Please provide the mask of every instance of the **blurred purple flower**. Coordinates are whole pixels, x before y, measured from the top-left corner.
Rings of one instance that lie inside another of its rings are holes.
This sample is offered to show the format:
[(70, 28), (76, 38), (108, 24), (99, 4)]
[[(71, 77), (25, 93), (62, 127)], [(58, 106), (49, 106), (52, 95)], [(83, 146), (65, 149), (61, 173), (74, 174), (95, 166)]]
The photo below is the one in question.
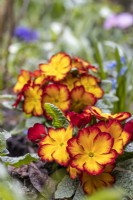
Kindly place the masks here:
[(133, 26), (133, 15), (129, 13), (122, 13), (118, 15), (117, 18), (117, 27), (122, 28), (120, 29), (125, 29), (131, 26)]
[(123, 67), (122, 67), (120, 71), (119, 76), (123, 76), (126, 72), (128, 69), (128, 68), (129, 67), (125, 66)]
[(34, 42), (38, 40), (39, 39), (39, 35), (37, 31), (34, 30), (27, 27), (20, 26), (16, 27), (16, 28), (14, 32), (14, 36), (21, 40), (25, 41), (26, 42)]
[(126, 63), (126, 60), (124, 56), (122, 56), (121, 59), (121, 63), (124, 64)]
[(108, 70), (112, 70), (116, 67), (117, 63), (116, 61), (110, 61), (110, 63), (109, 61), (107, 65), (105, 65), (105, 69)]
[(129, 13), (128, 13), (124, 12), (126, 13), (122, 13), (115, 15), (117, 14), (114, 14), (108, 17), (105, 21), (103, 27), (104, 25), (104, 28), (108, 30), (114, 27), (120, 28), (121, 29), (125, 29), (131, 26), (133, 26), (133, 15)]
[(103, 25), (105, 29), (110, 30), (108, 29), (112, 29), (111, 28), (116, 26), (116, 15), (115, 14), (111, 14), (104, 22), (104, 25)]
[(114, 78), (110, 78), (110, 80), (112, 83), (112, 90), (115, 90), (117, 87), (117, 80)]

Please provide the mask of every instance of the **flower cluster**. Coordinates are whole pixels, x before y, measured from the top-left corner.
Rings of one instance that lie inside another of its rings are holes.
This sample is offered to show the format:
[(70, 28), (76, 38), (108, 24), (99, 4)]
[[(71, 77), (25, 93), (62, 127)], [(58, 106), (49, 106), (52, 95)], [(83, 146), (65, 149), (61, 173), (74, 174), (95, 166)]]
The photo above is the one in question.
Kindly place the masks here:
[(28, 130), (28, 139), (34, 142), (37, 142), (39, 147), (38, 154), (43, 161), (48, 162), (56, 162), (61, 166), (66, 167), (66, 171), (71, 175), (69, 176), (73, 179), (78, 178), (85, 193), (90, 194), (101, 188), (111, 186), (114, 182), (114, 178), (112, 174), (113, 169), (114, 169), (117, 157), (122, 154), (125, 146), (131, 140), (132, 134), (131, 130), (132, 122), (125, 122), (131, 115), (127, 112), (123, 112), (116, 114), (110, 114), (104, 113), (98, 108), (94, 106), (89, 106), (84, 109), (82, 113), (68, 112), (67, 117), (69, 121), (69, 125), (65, 129), (64, 127), (58, 128), (47, 128), (41, 124), (36, 124)]
[(14, 104), (15, 107), (21, 102), (23, 106), (23, 110), (26, 114), (30, 114), (36, 116), (45, 116), (45, 118), (49, 120), (51, 118), (46, 111), (45, 103), (49, 103), (59, 108), (63, 113), (66, 118), (67, 124), (58, 128), (37, 123), (28, 130), (28, 139), (38, 144), (38, 154), (41, 159), (46, 162), (55, 162), (59, 165), (66, 168), (66, 173), (68, 173), (72, 179), (78, 178), (85, 193), (90, 194), (101, 188), (110, 186), (114, 183), (114, 178), (112, 172), (115, 166), (118, 156), (123, 154), (125, 147), (128, 143), (133, 138), (131, 128), (133, 124), (132, 120), (126, 123), (125, 120), (131, 117), (131, 114), (127, 112), (122, 112), (114, 114), (104, 113), (95, 105), (98, 99), (102, 98), (104, 93), (100, 86), (100, 80), (97, 75), (97, 69), (89, 63), (77, 57), (71, 57), (65, 53), (59, 53), (51, 57), (52, 58), (47, 63), (40, 64), (38, 69), (33, 72), (22, 70), (18, 78), (18, 81), (14, 87), (14, 91), (19, 96)]
[[(25, 70), (21, 70), (19, 77), (18, 75), (18, 80), (14, 88), (14, 92), (17, 93), (18, 97), (14, 105), (17, 106), (21, 101), (23, 105), (23, 110), (26, 114), (30, 114), (35, 116), (39, 116), (46, 115), (45, 108), (45, 103), (51, 103), (58, 107), (66, 116), (69, 111), (73, 111), (77, 113), (81, 113), (87, 106), (94, 106), (98, 99), (102, 98), (104, 93), (100, 86), (100, 79), (96, 77), (97, 73), (97, 69), (89, 63), (77, 57), (71, 57), (67, 54), (62, 52), (52, 56), (48, 63), (44, 63), (40, 64), (38, 69), (32, 72)], [(95, 74), (95, 76), (91, 74)]]

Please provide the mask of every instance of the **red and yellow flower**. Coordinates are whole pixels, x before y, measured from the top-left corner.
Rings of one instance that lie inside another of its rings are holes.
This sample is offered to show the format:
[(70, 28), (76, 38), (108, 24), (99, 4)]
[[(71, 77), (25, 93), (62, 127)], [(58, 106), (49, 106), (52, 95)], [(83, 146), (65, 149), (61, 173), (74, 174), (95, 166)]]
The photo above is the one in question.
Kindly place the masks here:
[(81, 114), (73, 112), (69, 112), (68, 115), (67, 114), (69, 120), (73, 125), (79, 127), (77, 128), (85, 127), (85, 125), (89, 123), (91, 120), (91, 115), (86, 114), (88, 115), (84, 114), (86, 113), (79, 113)]
[(108, 164), (110, 165), (106, 165), (104, 170), (101, 174), (93, 176), (92, 176), (85, 172), (83, 172), (80, 178), (81, 182), (84, 192), (90, 195), (97, 191), (97, 190), (101, 189), (105, 187), (110, 187), (114, 182), (115, 181), (113, 175), (112, 177), (111, 173), (114, 167), (114, 165)]
[(43, 86), (48, 80), (45, 75), (46, 74), (43, 74), (41, 70), (35, 70), (34, 73), (35, 79), (34, 80), (34, 84), (38, 85), (42, 85)]
[(133, 119), (131, 120), (129, 120), (124, 126), (124, 131), (128, 132), (129, 134), (130, 132), (131, 138), (130, 140), (133, 141)]
[(41, 100), (42, 102), (42, 98), (43, 90), (39, 87), (41, 86), (35, 85), (33, 86), (27, 86), (24, 92), (24, 103), (23, 108), (25, 113), (28, 114), (32, 114), (36, 116), (42, 115), (43, 113), (42, 104)]
[(96, 175), (101, 174), (107, 164), (111, 164), (115, 162), (117, 155), (116, 151), (112, 149), (114, 141), (110, 134), (103, 132), (101, 132), (98, 128), (94, 127), (92, 128), (85, 128), (79, 131), (79, 133), (77, 137), (69, 140), (67, 149), (70, 155), (71, 159), (70, 165), (75, 168), (79, 170), (84, 171), (92, 175)]
[(70, 125), (66, 128), (68, 129), (62, 128), (56, 129), (50, 128), (48, 131), (48, 135), (44, 137), (41, 141), (39, 145), (40, 145), (38, 153), (42, 160), (52, 162), (50, 161), (55, 161), (59, 164), (65, 166), (67, 166), (70, 160), (69, 154), (68, 153), (66, 149), (68, 140), (72, 138), (73, 129), (72, 125)]
[(89, 75), (84, 75), (80, 77), (80, 80), (75, 83), (75, 86), (82, 86), (80, 85), (84, 86), (86, 92), (88, 92), (94, 95), (95, 98), (100, 98), (102, 97), (104, 93), (103, 91), (99, 86), (97, 82), (97, 78), (93, 77), (95, 76)]
[(40, 68), (45, 75), (45, 76), (52, 77), (53, 80), (55, 81), (59, 81), (65, 78), (67, 74), (71, 69), (71, 58), (65, 53), (59, 53), (55, 55), (53, 55), (48, 64), (40, 64)]
[(95, 72), (97, 71), (96, 67), (92, 66), (91, 64), (84, 60), (78, 57), (74, 57), (72, 61), (72, 68), (77, 68), (80, 75), (81, 74), (88, 74), (88, 70), (93, 70), (91, 71)]
[(37, 123), (35, 124), (34, 125), (34, 126), (28, 129), (28, 139), (33, 142), (37, 141), (43, 138), (46, 134), (46, 127), (45, 129), (44, 125)]
[(66, 85), (68, 88), (70, 92), (74, 87), (75, 82), (79, 80), (79, 78), (75, 76), (73, 76), (70, 72), (62, 82), (62, 84)]
[(75, 112), (81, 113), (88, 105), (94, 105), (96, 101), (96, 99), (93, 95), (93, 94), (86, 92), (83, 86), (79, 86), (78, 88), (78, 86), (74, 88), (71, 92), (71, 110)]
[(122, 154), (123, 153), (123, 149), (126, 144), (127, 144), (131, 137), (131, 134), (122, 129), (122, 127), (119, 121), (115, 120), (110, 120), (112, 121), (104, 122), (102, 121), (97, 123), (96, 126), (97, 127), (102, 131), (100, 132), (106, 132), (110, 134), (114, 139), (114, 143), (112, 149), (115, 149), (116, 150), (118, 154)]
[(65, 112), (66, 111), (70, 108), (70, 96), (67, 86), (59, 84), (50, 84), (46, 86), (45, 89), (42, 100), (43, 102), (43, 106), (45, 103), (49, 103), (53, 104), (59, 108), (63, 111)]
[(72, 179), (74, 179), (78, 177), (82, 172), (79, 170), (75, 168), (70, 165), (69, 165), (67, 169), (67, 171), (68, 171), (71, 178)]
[(122, 121), (127, 119), (132, 116), (131, 115), (129, 112), (121, 112), (116, 114), (104, 113), (97, 107), (93, 106), (88, 106), (88, 107), (85, 111), (85, 112), (90, 114), (90, 113), (96, 117), (97, 118), (101, 120), (104, 120), (115, 119), (119, 121)]
[(21, 70), (19, 77), (18, 75), (18, 80), (16, 84), (13, 89), (14, 92), (17, 93), (21, 92), (22, 88), (23, 90), (24, 85), (28, 83), (29, 80), (30, 82), (32, 75), (32, 73), (26, 70)]

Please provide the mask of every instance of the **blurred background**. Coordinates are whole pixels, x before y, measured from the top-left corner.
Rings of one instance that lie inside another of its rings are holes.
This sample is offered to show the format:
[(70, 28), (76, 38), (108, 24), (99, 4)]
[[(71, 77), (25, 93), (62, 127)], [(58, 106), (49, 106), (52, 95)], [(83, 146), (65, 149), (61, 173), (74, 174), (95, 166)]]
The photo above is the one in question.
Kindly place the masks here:
[[(63, 51), (73, 56), (78, 56), (96, 65), (99, 69), (99, 74), (102, 79), (109, 79), (112, 83), (112, 89), (117, 97), (123, 101), (122, 106), (118, 106), (120, 102), (114, 104), (114, 112), (123, 111), (132, 111), (133, 93), (133, 78), (132, 80), (133, 66), (132, 58), (133, 52), (133, 0), (101, 0), (97, 1), (91, 0), (1, 0), (0, 3), (0, 94), (11, 94), (13, 93), (12, 89), (16, 82), (21, 69), (25, 69), (33, 71), (38, 68), (38, 64), (46, 61), (54, 54), (58, 52)], [(1, 117), (1, 124), (2, 122), (2, 115)]]

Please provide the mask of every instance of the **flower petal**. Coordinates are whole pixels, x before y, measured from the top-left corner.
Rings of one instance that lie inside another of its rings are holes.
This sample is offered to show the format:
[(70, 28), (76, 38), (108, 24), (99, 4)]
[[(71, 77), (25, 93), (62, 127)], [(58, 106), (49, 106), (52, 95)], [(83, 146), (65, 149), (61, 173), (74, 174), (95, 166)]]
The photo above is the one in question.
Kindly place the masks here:
[(95, 138), (94, 144), (93, 146), (93, 150), (91, 150), (95, 153), (98, 153), (98, 155), (100, 154), (104, 154), (109, 153), (112, 148), (114, 141), (112, 137), (111, 138), (110, 134), (102, 132), (103, 133), (98, 134)]
[(43, 160), (50, 162), (54, 160), (52, 156), (53, 152), (56, 151), (57, 147), (58, 146), (54, 146), (49, 144), (45, 144), (45, 145), (39, 147), (38, 154), (41, 158)]
[(83, 164), (83, 169), (88, 173), (92, 175), (97, 175), (101, 173), (102, 173), (102, 172), (104, 168), (105, 167), (97, 162), (96, 163), (96, 159), (93, 157), (92, 158), (88, 156), (89, 158), (90, 159), (87, 158), (84, 165)]
[(112, 149), (110, 153), (98, 155), (95, 155), (95, 159), (100, 165), (113, 164), (114, 163), (116, 158), (117, 158), (118, 155), (115, 150)]
[(56, 162), (60, 164), (60, 165), (67, 166), (70, 160), (70, 158), (68, 152), (66, 150), (66, 145), (58, 147), (58, 149), (56, 149), (56, 150), (52, 155), (52, 156)]
[(80, 146), (82, 146), (85, 152), (88, 153), (92, 150), (94, 143), (94, 139), (100, 132), (101, 131), (97, 128), (85, 128), (81, 130), (80, 129), (78, 136), (77, 141)]

